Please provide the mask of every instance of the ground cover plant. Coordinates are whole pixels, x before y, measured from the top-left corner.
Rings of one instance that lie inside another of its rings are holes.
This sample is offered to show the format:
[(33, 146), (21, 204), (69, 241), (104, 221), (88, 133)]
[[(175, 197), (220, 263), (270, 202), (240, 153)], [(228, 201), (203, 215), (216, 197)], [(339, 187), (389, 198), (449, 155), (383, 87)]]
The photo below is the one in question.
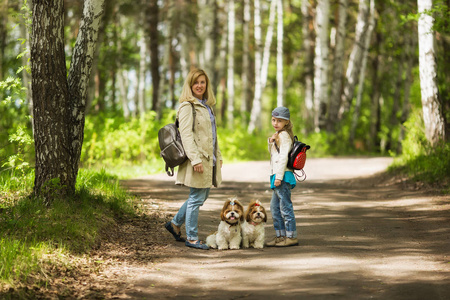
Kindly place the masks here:
[[(0, 285), (4, 287), (27, 284), (40, 286), (45, 285), (49, 276), (54, 276), (54, 270), (67, 269), (75, 267), (70, 261), (77, 261), (68, 257), (72, 256), (81, 257), (98, 245), (103, 231), (115, 225), (115, 219), (119, 217), (133, 216), (136, 211), (132, 203), (132, 197), (120, 188), (118, 178), (103, 171), (93, 171), (81, 169), (79, 173), (77, 184), (77, 192), (71, 199), (57, 199), (48, 205), (39, 199), (25, 196), (32, 185), (33, 176), (32, 172), (21, 177), (22, 186), (17, 185), (15, 180), (11, 180), (14, 173), (1, 172), (0, 224)], [(9, 186), (4, 182), (13, 182)]]

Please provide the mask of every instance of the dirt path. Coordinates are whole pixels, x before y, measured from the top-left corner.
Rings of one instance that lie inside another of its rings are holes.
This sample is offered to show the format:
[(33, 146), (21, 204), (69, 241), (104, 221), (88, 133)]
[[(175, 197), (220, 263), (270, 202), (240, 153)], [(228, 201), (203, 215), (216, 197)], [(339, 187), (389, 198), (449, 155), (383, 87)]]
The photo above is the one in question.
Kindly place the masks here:
[[(123, 261), (106, 270), (102, 276), (120, 278), (121, 282), (111, 289), (111, 298), (138, 299), (183, 299), (187, 298), (208, 299), (340, 299), (450, 299), (450, 197), (437, 195), (431, 191), (410, 189), (400, 183), (388, 182), (380, 176), (372, 176), (384, 170), (392, 160), (388, 158), (346, 158), (342, 159), (309, 159), (306, 166), (307, 180), (296, 187), (292, 195), (299, 234), (300, 246), (285, 248), (244, 249), (223, 251), (215, 250), (204, 251), (192, 249), (174, 241), (164, 230), (162, 223), (172, 217), (189, 194), (187, 188), (175, 186), (173, 179), (164, 174), (126, 181), (122, 184), (139, 196), (144, 212), (152, 216), (153, 223), (135, 244), (146, 245), (144, 234), (158, 236), (158, 241), (147, 242), (148, 247), (153, 249), (150, 254), (142, 255), (142, 248), (131, 249), (125, 254), (117, 254)], [(219, 189), (212, 189), (210, 197), (200, 211), (199, 234), (202, 239), (217, 228), (219, 212), (225, 199), (236, 195), (245, 205), (252, 199), (259, 199), (268, 210), (271, 194), (267, 181), (268, 162), (252, 162), (227, 165), (223, 167), (224, 183)], [(266, 225), (266, 239), (274, 236), (271, 214)]]

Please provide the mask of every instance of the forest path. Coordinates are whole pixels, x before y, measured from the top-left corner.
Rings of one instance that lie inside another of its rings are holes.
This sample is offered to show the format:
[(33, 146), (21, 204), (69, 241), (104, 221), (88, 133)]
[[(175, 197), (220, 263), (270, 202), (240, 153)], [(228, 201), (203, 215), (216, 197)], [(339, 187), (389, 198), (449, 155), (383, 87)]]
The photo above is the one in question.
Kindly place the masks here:
[[(403, 184), (386, 181), (381, 174), (391, 162), (391, 158), (325, 158), (321, 159), (308, 159), (305, 170), (308, 177), (291, 192), (298, 228), (300, 245), (286, 248), (243, 249), (222, 251), (216, 250), (203, 251), (189, 248), (173, 240), (163, 227), (163, 223), (175, 214), (188, 195), (188, 189), (174, 185), (174, 179), (162, 174), (124, 181), (123, 185), (133, 193), (139, 196), (143, 210), (161, 217), (148, 234), (158, 236), (157, 244), (165, 245), (152, 254), (152, 262), (122, 264), (109, 274), (119, 274), (126, 283), (115, 288), (115, 297), (133, 299), (183, 299), (187, 298), (208, 299), (415, 299), (448, 299), (450, 292), (450, 196), (437, 195), (431, 191), (413, 189)], [(220, 188), (211, 190), (210, 196), (200, 211), (199, 224), (199, 236), (204, 240), (208, 234), (216, 230), (219, 222), (219, 213), (224, 201), (231, 196), (237, 196), (245, 206), (253, 199), (259, 199), (268, 210), (272, 193), (267, 182), (268, 162), (246, 162), (223, 166), (224, 183)], [(270, 212), (266, 227), (266, 240), (274, 236)], [(140, 256), (138, 249), (127, 254), (130, 256)]]

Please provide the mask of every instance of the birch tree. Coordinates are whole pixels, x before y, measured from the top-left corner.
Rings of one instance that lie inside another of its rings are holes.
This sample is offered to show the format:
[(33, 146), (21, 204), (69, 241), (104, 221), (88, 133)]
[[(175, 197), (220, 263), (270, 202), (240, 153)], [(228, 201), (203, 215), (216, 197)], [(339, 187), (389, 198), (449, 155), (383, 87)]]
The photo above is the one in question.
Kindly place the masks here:
[(437, 71), (435, 51), (435, 40), (432, 27), (434, 22), (433, 17), (426, 11), (432, 9), (432, 0), (418, 0), (418, 11), (420, 15), (418, 23), (419, 57), (420, 81), (423, 116), (425, 127), (425, 134), (428, 141), (434, 146), (440, 141), (445, 139), (445, 124), (442, 113), (437, 82)]
[(301, 6), (302, 20), (303, 18), (302, 27), (303, 44), (304, 54), (304, 59), (303, 63), (304, 67), (304, 74), (303, 72), (305, 91), (304, 100), (306, 109), (305, 112), (305, 119), (309, 121), (312, 119), (311, 112), (313, 112), (313, 94), (314, 90), (313, 79), (313, 63), (314, 53), (312, 32), (310, 24), (313, 21), (310, 15), (311, 7), (309, 0), (302, 0)]
[(337, 118), (340, 105), (342, 86), (342, 82), (344, 66), (345, 44), (348, 2), (349, 0), (339, 0), (338, 18), (339, 17), (336, 35), (336, 43), (334, 57), (333, 75), (332, 82), (331, 94), (330, 98), (328, 114), (328, 126), (327, 130), (332, 132), (336, 131)]
[(159, 86), (160, 82), (159, 63), (159, 43), (158, 39), (159, 35), (158, 31), (159, 13), (159, 8), (157, 0), (149, 0), (147, 8), (147, 22), (149, 38), (150, 58), (150, 68), (152, 84), (152, 102), (151, 109), (156, 111), (158, 106)]
[(277, 58), (277, 106), (283, 106), (284, 100), (283, 73), (283, 35), (284, 37), (283, 28), (283, 0), (277, 0)]
[(341, 96), (341, 103), (338, 118), (341, 119), (345, 113), (349, 110), (353, 97), (359, 74), (361, 68), (362, 58), (364, 51), (364, 44), (365, 36), (368, 32), (369, 24), (368, 20), (370, 15), (370, 6), (369, 4), (370, 0), (360, 0), (359, 5), (359, 11), (357, 19), (355, 40), (349, 60), (346, 73), (346, 77), (343, 92)]
[(244, 117), (249, 108), (250, 104), (248, 99), (250, 94), (249, 92), (250, 80), (250, 65), (249, 45), (250, 41), (249, 30), (249, 24), (251, 20), (250, 9), (250, 0), (244, 0), (243, 15), (243, 35), (242, 52), (243, 50), (242, 59), (242, 73), (241, 77), (242, 83), (242, 90), (241, 113)]
[(365, 75), (366, 71), (368, 51), (371, 40), (372, 33), (375, 26), (375, 0), (370, 0), (370, 10), (369, 25), (367, 33), (365, 36), (364, 45), (363, 55), (361, 66), (361, 70), (360, 72), (358, 86), (359, 86), (357, 96), (355, 107), (355, 111), (353, 115), (351, 128), (350, 135), (350, 143), (353, 143), (358, 122), (360, 115), (362, 99), (364, 88)]
[(315, 24), (316, 36), (315, 54), (314, 65), (314, 124), (316, 133), (320, 131), (321, 121), (324, 117), (328, 87), (328, 71), (329, 67), (328, 52), (329, 47), (328, 46), (329, 38), (328, 40), (329, 11), (330, 5), (328, 0), (319, 0), (316, 11), (316, 20)]
[(228, 105), (227, 108), (227, 116), (228, 125), (231, 129), (234, 124), (234, 116), (233, 118), (234, 110), (234, 57), (235, 30), (235, 7), (234, 0), (229, 0), (228, 5), (228, 56), (227, 79)]
[(263, 92), (266, 86), (268, 76), (268, 72), (270, 57), (270, 50), (273, 39), (274, 31), (274, 25), (276, 16), (277, 2), (279, 0), (275, 0), (271, 2), (269, 18), (269, 23), (266, 34), (263, 53), (261, 69), (261, 89), (262, 89), (261, 93)]
[(262, 63), (261, 58), (261, 27), (260, 4), (260, 0), (254, 0), (254, 27), (255, 49), (255, 93), (252, 106), (250, 121), (248, 128), (248, 132), (251, 133), (257, 128), (261, 128), (261, 121), (260, 117), (262, 109), (261, 104), (261, 96), (262, 92), (261, 83), (261, 67)]
[(64, 0), (43, 0), (33, 1), (32, 6), (33, 13), (31, 47), (32, 88), (34, 97), (34, 105), (33, 110), (34, 118), (35, 156), (35, 174), (34, 195), (46, 199), (47, 203), (56, 197), (63, 197), (74, 194), (79, 162), (83, 142), (85, 111), (88, 84), (101, 16), (104, 10), (104, 0), (85, 0), (83, 12), (68, 77), (66, 75), (66, 70), (64, 46)]

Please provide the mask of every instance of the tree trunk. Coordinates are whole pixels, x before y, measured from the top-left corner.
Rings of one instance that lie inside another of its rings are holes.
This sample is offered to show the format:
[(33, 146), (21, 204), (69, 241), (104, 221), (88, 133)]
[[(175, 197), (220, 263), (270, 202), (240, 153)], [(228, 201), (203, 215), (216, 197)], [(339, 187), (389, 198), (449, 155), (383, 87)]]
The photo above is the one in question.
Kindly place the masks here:
[[(146, 41), (143, 30), (139, 30), (141, 35), (139, 41), (140, 52), (138, 82), (138, 87), (137, 91), (138, 95), (138, 100), (139, 114), (142, 118), (146, 113), (145, 100), (145, 82), (146, 66), (147, 48)], [(144, 19), (144, 14), (142, 14), (141, 19)]]
[(261, 93), (263, 92), (266, 86), (268, 76), (268, 72), (270, 57), (270, 51), (272, 40), (273, 40), (274, 26), (276, 14), (276, 10), (277, 2), (279, 0), (275, 0), (271, 2), (269, 20), (269, 25), (266, 33), (265, 42), (262, 61), (261, 72)]
[(357, 127), (361, 109), (362, 97), (364, 89), (365, 74), (367, 62), (367, 58), (371, 39), (372, 33), (375, 26), (375, 5), (374, 0), (370, 0), (371, 13), (369, 19), (369, 26), (367, 34), (365, 36), (363, 55), (361, 66), (361, 69), (359, 77), (358, 87), (358, 92), (356, 101), (355, 110), (353, 114), (351, 130), (350, 135), (350, 144), (353, 144), (355, 136), (356, 129)]
[(249, 108), (248, 101), (250, 93), (249, 94), (250, 78), (250, 64), (249, 45), (250, 41), (249, 34), (249, 24), (251, 20), (250, 9), (250, 0), (244, 0), (243, 17), (243, 35), (242, 52), (243, 50), (242, 59), (242, 93), (241, 112), (241, 116), (245, 119)]
[(256, 128), (261, 128), (261, 119), (260, 117), (262, 109), (261, 104), (261, 95), (262, 91), (261, 80), (261, 27), (260, 4), (260, 0), (254, 0), (254, 27), (255, 49), (255, 93), (253, 101), (251, 113), (249, 126), (248, 127), (248, 131), (250, 134), (253, 133)]
[(434, 146), (441, 141), (445, 139), (445, 123), (443, 117), (439, 95), (439, 91), (437, 81), (436, 60), (434, 44), (435, 40), (432, 27), (434, 22), (433, 17), (424, 12), (432, 9), (432, 0), (418, 0), (418, 11), (420, 15), (418, 23), (419, 49), (419, 63), (420, 75), (421, 95), (423, 111), (423, 116), (425, 127), (425, 134), (428, 141)]
[[(313, 77), (314, 63), (313, 65), (314, 57), (314, 52), (313, 23), (311, 15), (311, 5), (309, 0), (302, 0), (301, 9), (303, 22), (302, 29), (303, 43), (304, 53), (304, 59), (303, 63), (304, 67), (304, 73), (303, 75), (305, 88), (305, 105), (306, 109), (302, 111), (304, 111), (305, 116), (303, 117), (307, 120), (306, 124), (310, 124), (314, 125), (313, 120), (313, 106), (313, 98), (314, 90)], [(313, 129), (314, 126), (305, 126), (305, 134)]]
[(328, 87), (328, 71), (329, 67), (328, 50), (329, 34), (328, 36), (329, 12), (330, 5), (328, 0), (319, 0), (316, 11), (317, 15), (315, 24), (316, 36), (315, 52), (314, 67), (314, 121), (315, 131), (318, 132), (323, 125), (326, 111), (326, 103)]
[(353, 97), (355, 88), (358, 78), (361, 67), (362, 59), (365, 36), (368, 30), (369, 24), (368, 20), (370, 15), (370, 9), (369, 0), (361, 0), (359, 3), (359, 10), (356, 27), (356, 33), (354, 45), (351, 53), (347, 68), (346, 74), (346, 78), (344, 87), (343, 92), (341, 96), (341, 104), (338, 116), (338, 120), (342, 119), (343, 115), (349, 111)]
[(277, 0), (277, 58), (277, 106), (284, 106), (284, 96), (283, 75), (283, 39), (284, 35), (283, 26), (283, 0)]
[(235, 7), (234, 0), (229, 0), (228, 3), (228, 56), (227, 79), (227, 90), (228, 98), (227, 113), (227, 122), (229, 129), (233, 128), (234, 124), (234, 89), (234, 54), (235, 32)]
[(32, 81), (32, 87), (34, 98), (34, 119), (36, 159), (34, 195), (45, 199), (49, 203), (53, 198), (68, 196), (74, 193), (80, 155), (83, 141), (86, 99), (88, 84), (97, 37), (100, 19), (104, 9), (104, 1), (87, 0), (84, 4), (83, 14), (75, 47), (73, 53), (68, 79), (66, 73), (64, 45), (64, 0), (48, 1), (33, 1), (33, 25), (31, 49)]
[(150, 56), (151, 60), (150, 63), (150, 67), (152, 83), (152, 102), (151, 109), (156, 112), (157, 109), (158, 98), (159, 92), (159, 84), (160, 80), (159, 65), (159, 51), (158, 47), (159, 43), (158, 38), (159, 38), (158, 29), (159, 9), (158, 5), (157, 0), (150, 0), (147, 11), (147, 19), (149, 32), (149, 36), (150, 42), (149, 41), (150, 52)]
[(338, 24), (336, 36), (336, 43), (334, 59), (333, 75), (332, 84), (331, 95), (329, 105), (327, 130), (331, 132), (336, 132), (338, 113), (340, 105), (342, 88), (342, 82), (344, 66), (345, 44), (348, 2), (349, 0), (339, 0), (338, 20)]

